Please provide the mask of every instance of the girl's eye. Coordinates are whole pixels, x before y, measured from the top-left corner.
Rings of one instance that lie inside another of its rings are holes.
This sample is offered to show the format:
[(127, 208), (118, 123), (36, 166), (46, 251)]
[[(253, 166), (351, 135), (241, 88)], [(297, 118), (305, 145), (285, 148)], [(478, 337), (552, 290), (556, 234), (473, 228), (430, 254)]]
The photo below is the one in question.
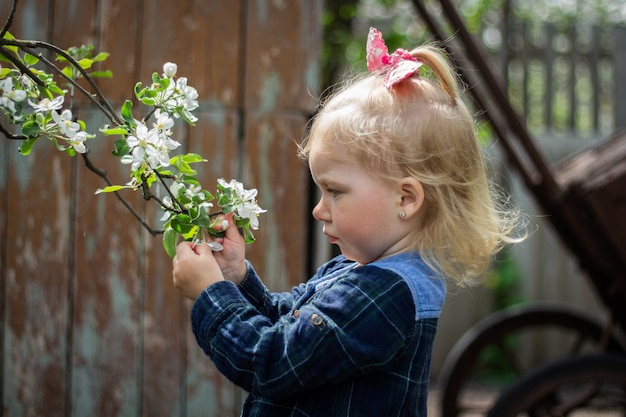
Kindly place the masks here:
[(337, 197), (340, 193), (341, 192), (337, 190), (332, 188), (328, 188), (326, 191), (333, 196)]

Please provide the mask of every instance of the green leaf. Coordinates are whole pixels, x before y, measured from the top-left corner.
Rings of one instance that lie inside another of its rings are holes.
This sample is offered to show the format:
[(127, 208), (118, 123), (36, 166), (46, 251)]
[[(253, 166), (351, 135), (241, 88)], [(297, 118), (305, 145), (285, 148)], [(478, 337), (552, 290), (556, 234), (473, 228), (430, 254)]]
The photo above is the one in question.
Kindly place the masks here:
[(39, 58), (33, 55), (26, 53), (24, 56), (24, 61), (30, 66), (37, 64), (39, 62)]
[(27, 120), (22, 126), (22, 133), (30, 138), (33, 138), (38, 136), (41, 132), (41, 130), (37, 122), (33, 120)]
[(111, 185), (113, 186), (108, 186), (104, 188), (96, 190), (95, 194), (106, 193), (115, 192), (124, 189), (131, 189), (135, 188), (133, 186), (125, 185)]
[(180, 178), (180, 181), (185, 184), (191, 184), (189, 185), (199, 186), (201, 185), (200, 181), (196, 178), (192, 176), (184, 175), (183, 174)]
[(126, 100), (122, 107), (121, 112), (122, 117), (124, 121), (130, 123), (134, 125), (134, 119), (132, 115), (132, 110), (133, 104), (130, 100)]
[(249, 227), (245, 227), (241, 230), (243, 230), (244, 238), (246, 243), (249, 244), (254, 242), (255, 240), (255, 238), (252, 232)]
[(115, 148), (112, 154), (117, 157), (121, 157), (128, 154), (130, 152), (130, 148), (127, 143), (125, 138), (121, 138), (117, 140), (114, 143)]
[(196, 221), (197, 225), (202, 228), (207, 229), (208, 232), (209, 230), (210, 232), (213, 221), (209, 215), (205, 213), (204, 214), (206, 215), (201, 216), (200, 215)]
[(60, 95), (65, 95), (65, 91), (60, 88), (55, 84), (51, 84), (48, 88), (51, 93), (51, 94)]
[[(18, 53), (18, 48), (17, 46), (5, 45), (5, 48), (13, 52), (15, 55), (19, 56)], [(10, 40), (14, 40), (16, 39), (12, 34), (7, 31), (6, 33), (5, 31), (4, 39)]]
[(75, 78), (74, 77), (74, 72), (72, 68), (73, 67), (67, 66), (62, 69), (62, 73), (67, 77), (71, 79)]
[(93, 56), (93, 61), (96, 62), (100, 62), (106, 60), (110, 55), (109, 53), (105, 52), (99, 52), (94, 58)]
[(157, 179), (157, 178), (153, 171), (150, 175), (145, 178), (145, 183), (147, 184), (148, 188), (152, 186)]
[(142, 104), (143, 104), (149, 107), (152, 107), (156, 105), (156, 101), (153, 99), (146, 96), (140, 98), (138, 97)]
[(183, 214), (179, 214), (171, 218), (171, 226), (173, 230), (183, 235), (189, 234), (189, 233), (198, 228), (191, 223), (192, 219), (187, 215)]
[(101, 133), (107, 136), (120, 135), (124, 135), (128, 134), (128, 130), (124, 127), (120, 126), (113, 127), (113, 128), (109, 127), (109, 125), (103, 125), (100, 129)]
[(57, 139), (53, 137), (48, 137), (48, 138), (54, 145), (59, 151), (65, 151), (67, 150), (67, 146), (64, 145), (59, 143)]
[(173, 177), (174, 175), (174, 173), (170, 170), (165, 170), (159, 169), (158, 172), (161, 176), (168, 177)]
[(181, 156), (181, 157), (185, 162), (190, 163), (206, 162), (208, 161), (201, 156), (201, 155), (194, 153), (190, 153), (186, 154)]
[(142, 82), (137, 82), (134, 87), (134, 91), (137, 96), (141, 91), (142, 83)]
[(196, 226), (192, 226), (189, 231), (183, 234), (182, 235), (185, 240), (189, 240), (193, 239), (197, 236), (199, 228)]
[(93, 60), (86, 58), (79, 60), (78, 63), (79, 64), (81, 68), (86, 69), (92, 68), (91, 67), (93, 63)]
[(34, 145), (38, 138), (39, 137), (33, 137), (35, 138), (30, 138), (24, 141), (20, 147), (19, 150), (20, 154), (24, 155), (25, 156), (30, 154)]
[(95, 71), (90, 73), (90, 76), (93, 78), (112, 78), (113, 76), (113, 74), (111, 70), (107, 70), (105, 71)]
[(163, 245), (166, 252), (172, 259), (176, 253), (176, 248), (179, 234), (171, 228), (166, 228), (163, 235)]
[(175, 218), (178, 223), (187, 225), (191, 224), (192, 219), (191, 218), (191, 217), (185, 214), (177, 214)]
[(19, 54), (18, 52), (19, 50), (17, 46), (7, 45), (5, 45), (5, 48), (10, 51), (13, 52), (19, 59)]
[(197, 172), (191, 168), (191, 166), (183, 160), (181, 159), (177, 159), (175, 164), (174, 164), (180, 173), (193, 176), (197, 174)]

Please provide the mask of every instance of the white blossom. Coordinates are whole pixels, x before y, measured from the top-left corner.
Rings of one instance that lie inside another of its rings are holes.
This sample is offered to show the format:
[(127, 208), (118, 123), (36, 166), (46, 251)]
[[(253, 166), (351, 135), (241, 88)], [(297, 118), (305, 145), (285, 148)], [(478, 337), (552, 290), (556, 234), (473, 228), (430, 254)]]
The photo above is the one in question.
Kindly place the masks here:
[(64, 101), (64, 96), (58, 96), (51, 100), (47, 98), (42, 99), (37, 103), (35, 103), (30, 100), (27, 101), (33, 108), (35, 112), (45, 113), (49, 111), (61, 109)]
[(51, 116), (57, 125), (62, 135), (72, 139), (77, 133), (80, 129), (79, 123), (73, 121), (73, 116), (71, 110), (66, 109), (60, 114), (55, 110), (51, 111)]
[(177, 70), (177, 66), (175, 63), (167, 62), (163, 65), (163, 75), (168, 78), (173, 78), (176, 74)]

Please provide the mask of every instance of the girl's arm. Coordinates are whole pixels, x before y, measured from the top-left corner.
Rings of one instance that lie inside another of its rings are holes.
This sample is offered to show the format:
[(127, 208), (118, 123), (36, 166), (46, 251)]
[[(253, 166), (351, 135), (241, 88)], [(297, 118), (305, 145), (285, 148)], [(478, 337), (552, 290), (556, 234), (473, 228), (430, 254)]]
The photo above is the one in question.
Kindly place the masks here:
[(290, 311), (293, 304), (293, 300), (299, 297), (303, 289), (299, 287), (294, 288), (292, 293), (271, 293), (263, 284), (251, 264), (245, 260), (245, 242), (234, 223), (232, 213), (224, 215), (223, 219), (228, 224), (223, 237), (215, 239), (222, 245), (223, 250), (214, 252), (205, 244), (196, 245), (190, 242), (183, 242), (178, 245), (176, 255), (173, 260), (173, 282), (182, 295), (194, 300), (208, 287), (216, 282), (226, 280), (235, 284), (250, 303), (260, 312), (273, 321)]
[(277, 293), (273, 293), (264, 285), (250, 262), (246, 261), (247, 269), (245, 277), (237, 287), (246, 300), (252, 304), (259, 312), (274, 322), (282, 316), (289, 313), (292, 309), (295, 301), (301, 296), (305, 289), (305, 283), (293, 288), (291, 293), (285, 292)]
[(192, 328), (199, 344), (212, 359), (223, 374), (249, 392), (256, 392), (270, 398), (282, 398), (309, 389), (382, 367), (391, 362), (415, 327), (415, 308), (409, 288), (400, 276), (392, 272), (374, 267), (363, 266), (343, 277), (330, 287), (314, 295), (293, 314), (284, 315), (275, 321), (258, 312), (232, 283), (222, 282), (213, 285), (201, 294), (192, 310)]

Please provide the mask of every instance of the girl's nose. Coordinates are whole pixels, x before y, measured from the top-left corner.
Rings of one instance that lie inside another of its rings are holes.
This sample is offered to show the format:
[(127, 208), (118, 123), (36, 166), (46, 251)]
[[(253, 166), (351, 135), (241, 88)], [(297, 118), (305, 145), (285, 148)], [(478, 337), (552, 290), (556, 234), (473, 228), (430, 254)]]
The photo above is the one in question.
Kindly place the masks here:
[(326, 211), (324, 207), (323, 201), (323, 197), (322, 197), (315, 206), (312, 211), (312, 214), (315, 219), (319, 221), (324, 221), (325, 219), (325, 213)]

